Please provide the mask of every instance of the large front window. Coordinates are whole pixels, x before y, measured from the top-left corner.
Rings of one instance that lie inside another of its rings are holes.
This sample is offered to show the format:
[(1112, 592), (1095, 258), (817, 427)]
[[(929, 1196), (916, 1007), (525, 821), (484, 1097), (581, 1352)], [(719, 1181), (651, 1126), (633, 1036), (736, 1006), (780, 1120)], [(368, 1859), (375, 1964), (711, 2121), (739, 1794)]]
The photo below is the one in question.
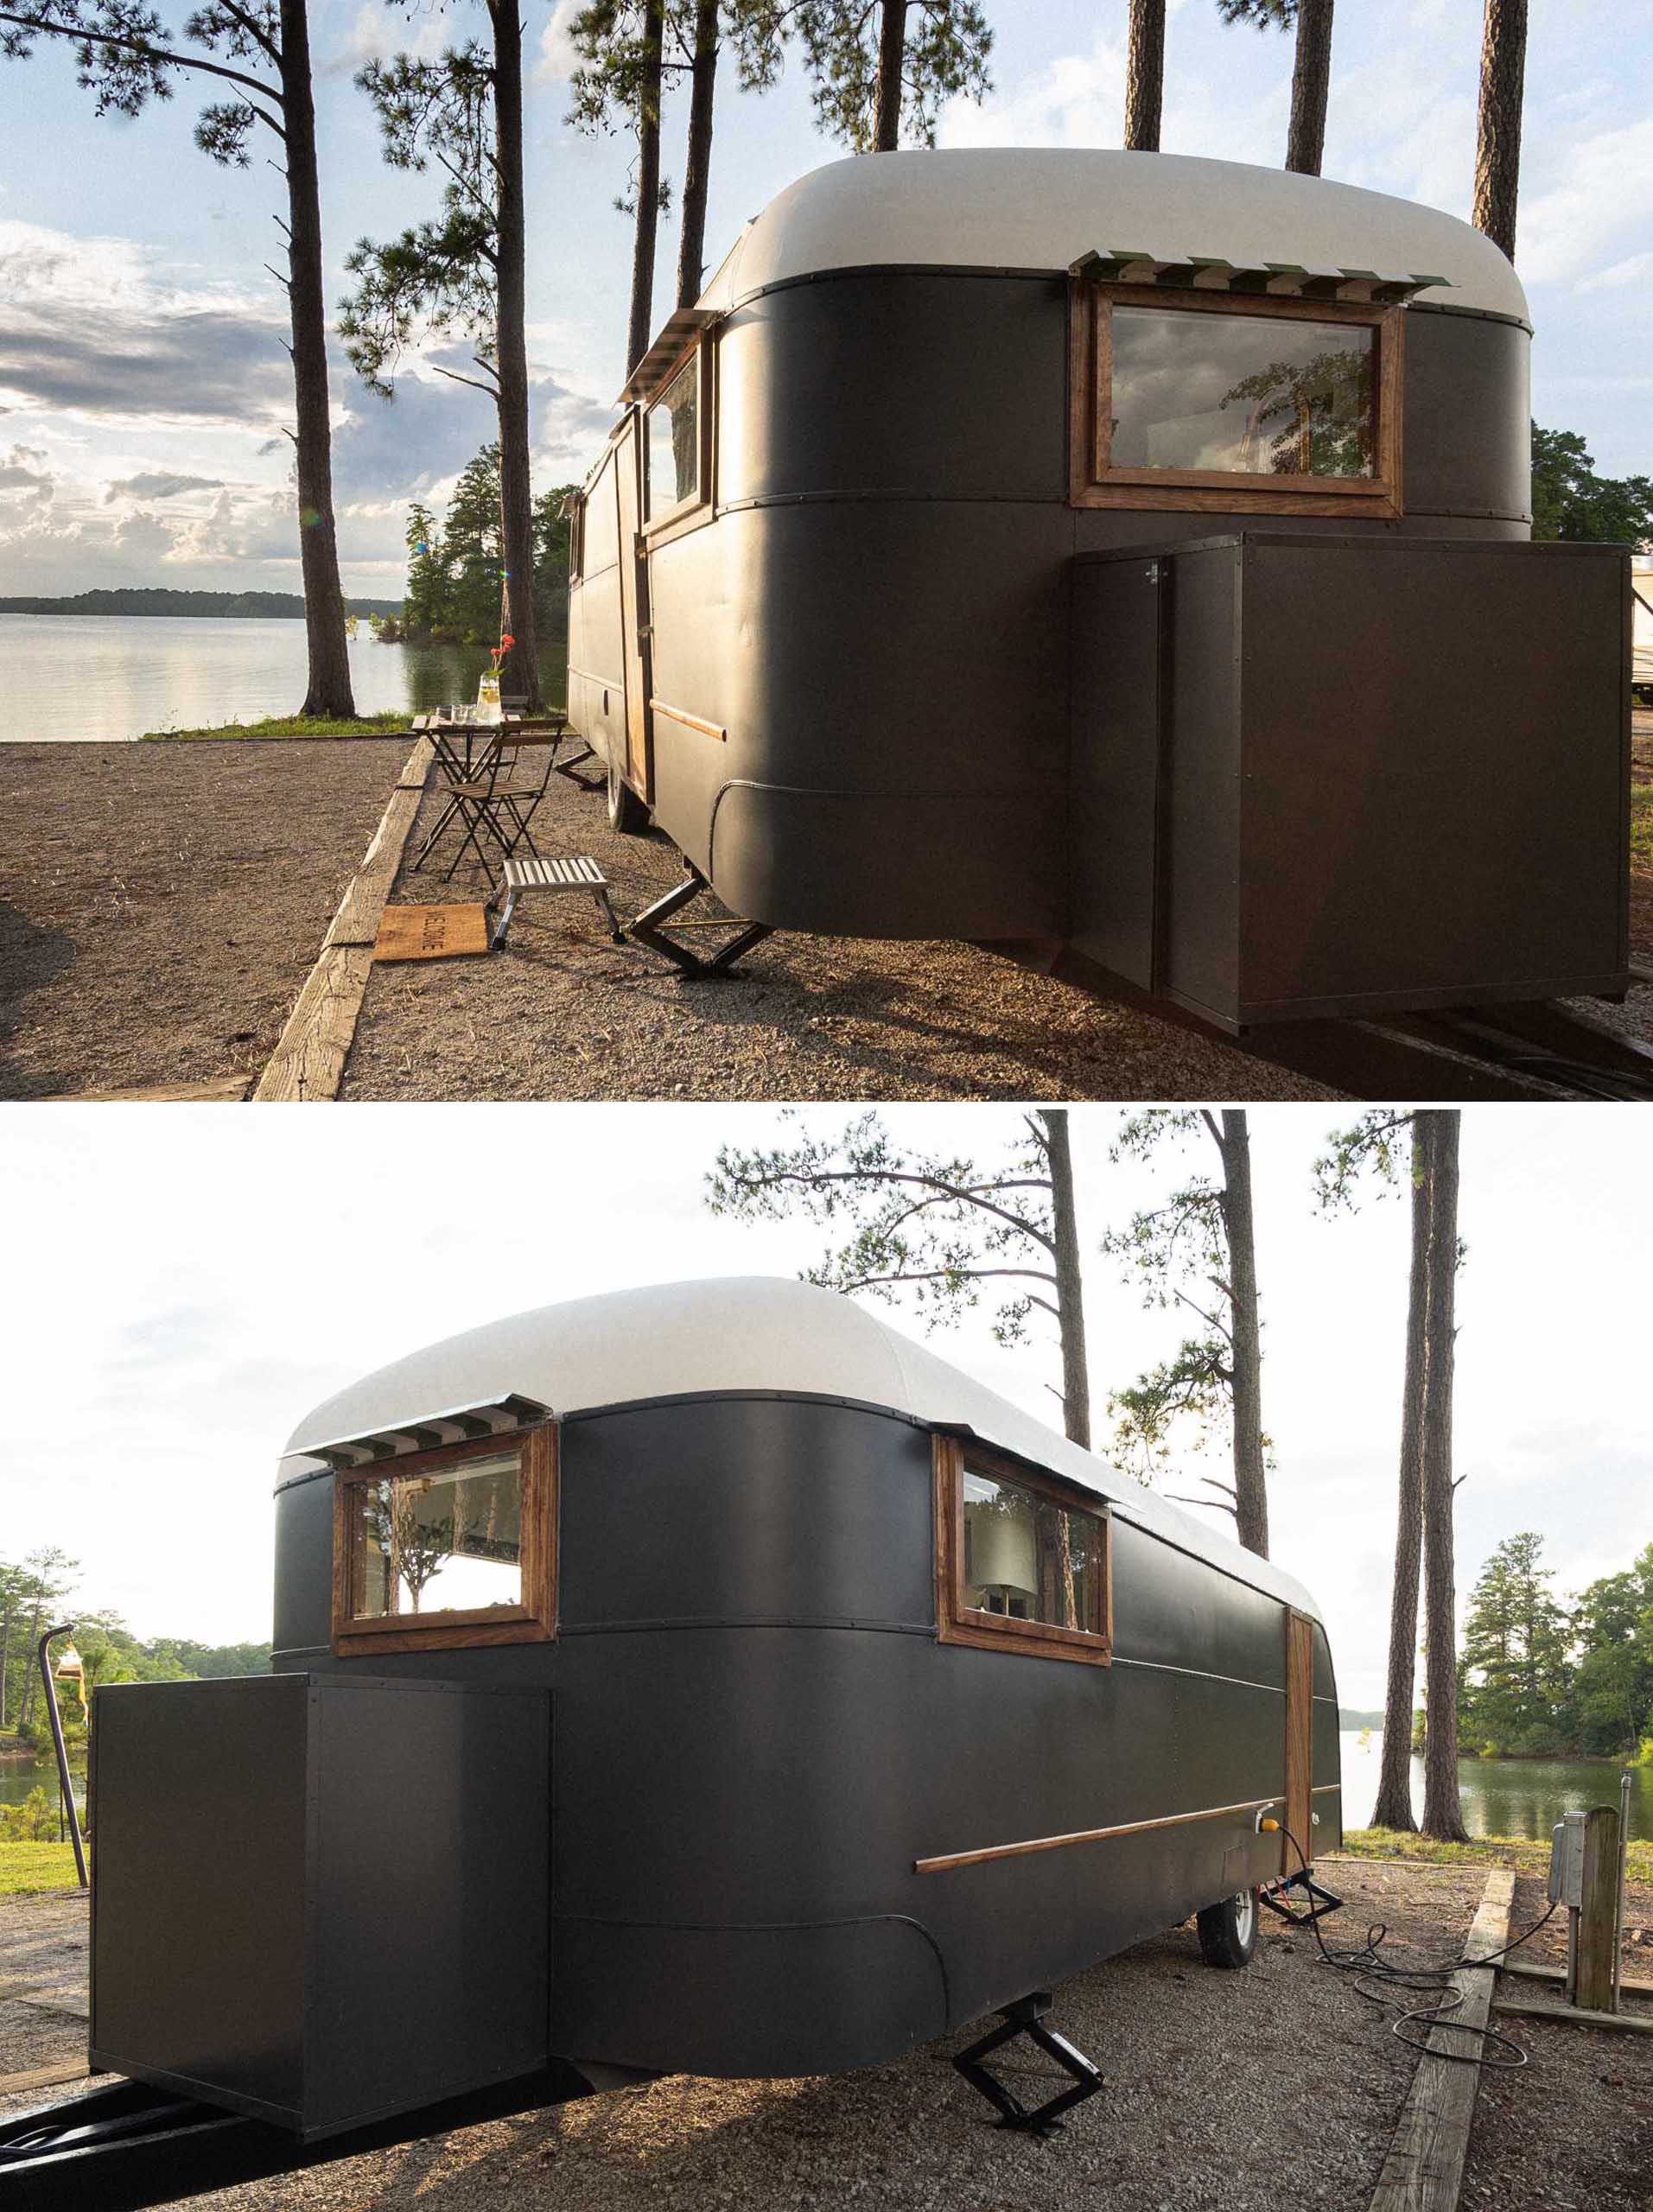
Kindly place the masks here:
[(453, 1646), (537, 1638), (551, 1632), (554, 1618), (551, 1563), (556, 1496), (556, 1432), (547, 1426), (501, 1442), (488, 1440), (395, 1459), (337, 1477), (334, 1642), (340, 1653), (397, 1648), (391, 1640)]
[(1157, 287), (1084, 284), (1076, 296), (1071, 496), (1077, 504), (1244, 512), (1398, 513), (1399, 308), (1185, 290), (1168, 299)]
[(699, 423), (699, 352), (695, 353), (672, 378), (647, 416), (646, 474), (647, 519), (655, 523), (698, 496), (700, 448)]

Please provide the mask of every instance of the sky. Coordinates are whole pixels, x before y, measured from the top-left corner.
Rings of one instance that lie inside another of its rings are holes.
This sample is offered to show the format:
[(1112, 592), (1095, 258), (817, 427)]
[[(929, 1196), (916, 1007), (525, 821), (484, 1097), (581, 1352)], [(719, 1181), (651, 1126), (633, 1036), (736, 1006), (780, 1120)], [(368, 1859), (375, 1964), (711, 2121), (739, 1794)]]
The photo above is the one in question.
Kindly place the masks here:
[[(314, 1404), (385, 1361), (506, 1313), (635, 1284), (756, 1273), (795, 1276), (819, 1256), (824, 1232), (798, 1221), (751, 1227), (709, 1215), (702, 1186), (720, 1143), (773, 1143), (781, 1132), (772, 1107), (405, 1105), (308, 1117), (197, 1106), (110, 1114), (94, 1107), (10, 1112), (0, 1179), (9, 1255), (0, 1280), (0, 1367), (8, 1410), (0, 1442), (0, 1554), (13, 1560), (50, 1543), (82, 1562), (73, 1603), (119, 1611), (137, 1633), (240, 1642), (270, 1635), (275, 1465), (289, 1435)], [(1539, 1531), (1563, 1593), (1621, 1567), (1653, 1539), (1653, 1437), (1646, 1424), (1646, 1113), (1635, 1108), (1469, 1108), (1464, 1116), (1456, 1431), (1458, 1562), (1465, 1592), (1496, 1542), (1523, 1529)], [(1331, 1220), (1314, 1211), (1309, 1177), (1337, 1109), (1277, 1104), (1251, 1109), (1275, 1560), (1305, 1581), (1325, 1611), (1345, 1706), (1382, 1704), (1405, 1318), (1408, 1203), (1398, 1191)], [(1077, 1107), (1072, 1124), (1097, 1444), (1107, 1436), (1106, 1395), (1176, 1348), (1175, 1317), (1145, 1310), (1097, 1249), (1103, 1232), (1167, 1188), (1166, 1169), (1110, 1163), (1116, 1109)], [(986, 1312), (927, 1339), (932, 1349), (1041, 1418), (1058, 1421), (1054, 1346), (1000, 1349)], [(1019, 1127), (1014, 1108), (886, 1108), (899, 1139), (990, 1158)], [(1203, 1471), (1224, 1472), (1221, 1445), (1183, 1456), (1159, 1486), (1189, 1494)], [(478, 1147), (506, 1173), (499, 1204), (453, 1168)], [(844, 1109), (806, 1108), (801, 1119), (820, 1131), (842, 1128)], [(874, 1308), (916, 1338), (916, 1319)], [(1183, 1164), (1209, 1166), (1202, 1137)]]
[[(67, 52), (47, 41), (30, 61), (0, 67), (0, 594), (65, 594), (96, 586), (298, 589), (283, 426), (290, 406), (281, 299), (263, 265), (277, 256), (281, 185), (259, 149), (248, 172), (219, 170), (194, 149), (191, 88), (140, 119), (96, 118)], [(1653, 472), (1653, 9), (1552, 0), (1531, 16), (1517, 261), (1535, 311), (1534, 409), (1545, 425), (1580, 431), (1607, 474)], [(583, 137), (567, 125), (572, 0), (528, 0), (529, 331), (536, 470), (541, 486), (579, 478), (602, 443), (620, 376), (632, 241), (628, 219), (615, 211), (632, 150), (626, 138)], [(1481, 12), (1478, 0), (1342, 0), (1337, 12), (1325, 175), (1469, 213)], [(407, 503), (444, 499), (460, 467), (492, 435), (488, 404), (415, 364), (391, 406), (368, 396), (340, 355), (334, 362), (334, 476), (346, 588), (380, 597), (400, 594)], [(355, 73), (366, 60), (473, 35), (486, 18), (473, 0), (312, 0), (329, 299), (345, 292), (344, 257), (359, 236), (383, 238), (436, 207), (435, 182), (385, 168)], [(1117, 145), (1122, 111), (1126, 0), (988, 0), (997, 37), (990, 97), (947, 109), (938, 134), (944, 145)], [(1170, 0), (1163, 148), (1272, 165), (1282, 159), (1292, 62), (1289, 40), (1220, 23), (1213, 0)], [(817, 132), (798, 59), (765, 97), (741, 93), (725, 60), (706, 238), (709, 270), (779, 188), (841, 153)], [(666, 169), (680, 184), (686, 95), (677, 93), (665, 113)], [(656, 323), (672, 296), (676, 216), (662, 226)], [(180, 0), (160, 0), (168, 22), (186, 12)]]

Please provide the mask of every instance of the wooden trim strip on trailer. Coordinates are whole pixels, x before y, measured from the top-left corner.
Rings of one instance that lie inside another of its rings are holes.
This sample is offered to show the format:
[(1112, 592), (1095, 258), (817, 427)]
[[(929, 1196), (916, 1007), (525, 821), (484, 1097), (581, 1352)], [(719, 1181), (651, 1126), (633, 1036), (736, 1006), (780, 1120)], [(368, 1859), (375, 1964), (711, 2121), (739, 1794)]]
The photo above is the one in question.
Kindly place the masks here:
[[(1105, 1665), (1112, 1661), (1113, 1600), (1111, 1508), (1107, 1501), (985, 1446), (937, 1431), (931, 1449), (938, 1641), (1050, 1659)], [(1065, 1510), (1084, 1515), (1099, 1523), (1101, 1584), (1095, 1624), (1083, 1629), (990, 1612), (965, 1603), (963, 1578), (964, 1554), (963, 1477), (976, 1471), (1056, 1503)]]
[(568, 671), (569, 675), (593, 683), (602, 689), (623, 692), (623, 683), (620, 678), (606, 677), (591, 671), (570, 665)]
[[(364, 1464), (336, 1473), (334, 1492), (331, 1649), (337, 1658), (553, 1640), (556, 1627), (560, 1452), (558, 1425), (554, 1419), (522, 1429)], [(366, 1485), (447, 1468), (474, 1458), (514, 1454), (520, 1464), (519, 1562), (521, 1599), (518, 1605), (437, 1611), (416, 1618), (400, 1613), (371, 1619), (359, 1614), (363, 1529), (356, 1497)]]
[(1033, 1839), (914, 1860), (913, 1870), (916, 1873), (938, 1872), (970, 1866), (1232, 1815), (1256, 1814), (1281, 1802), (1278, 1795), (1269, 1797), (1152, 1818), (1103, 1827)]
[(656, 696), (648, 701), (652, 713), (663, 715), (692, 730), (720, 741), (727, 741), (728, 734), (726, 728), (670, 704)]

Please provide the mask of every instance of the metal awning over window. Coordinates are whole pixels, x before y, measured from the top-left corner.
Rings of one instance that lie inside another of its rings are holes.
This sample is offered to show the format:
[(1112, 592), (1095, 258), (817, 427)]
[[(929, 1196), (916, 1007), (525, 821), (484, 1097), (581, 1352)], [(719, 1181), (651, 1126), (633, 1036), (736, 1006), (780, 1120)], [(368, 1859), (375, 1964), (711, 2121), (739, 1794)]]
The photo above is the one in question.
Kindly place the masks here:
[(1408, 301), (1421, 290), (1435, 287), (1452, 288), (1448, 279), (1426, 273), (1392, 273), (1352, 268), (1314, 269), (1295, 264), (1269, 263), (1249, 266), (1236, 265), (1221, 257), (1186, 257), (1166, 261), (1142, 251), (1093, 250), (1071, 265), (1070, 275), (1096, 281), (1287, 297), (1394, 304)]
[(616, 404), (623, 405), (636, 401), (646, 402), (657, 396), (678, 364), (691, 337), (719, 319), (714, 312), (693, 307), (676, 309), (633, 372)]
[(513, 1392), (475, 1405), (421, 1416), (359, 1436), (297, 1446), (297, 1450), (340, 1471), (491, 1436), (505, 1437), (548, 1419), (551, 1409), (537, 1401)]

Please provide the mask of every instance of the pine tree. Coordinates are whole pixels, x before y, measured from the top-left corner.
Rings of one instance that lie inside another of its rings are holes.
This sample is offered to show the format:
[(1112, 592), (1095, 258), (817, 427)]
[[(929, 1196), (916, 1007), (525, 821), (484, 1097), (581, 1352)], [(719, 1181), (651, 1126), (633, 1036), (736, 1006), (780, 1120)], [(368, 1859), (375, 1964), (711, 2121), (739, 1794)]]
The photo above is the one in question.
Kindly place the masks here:
[(788, 37), (796, 35), (802, 46), (818, 127), (856, 153), (895, 150), (903, 137), (933, 148), (940, 106), (958, 94), (979, 101), (992, 88), (987, 64), (994, 37), (978, 0), (740, 0), (732, 22), (742, 86), (764, 90), (779, 79)]
[(496, 410), (500, 467), (500, 540), (488, 638), (512, 640), (500, 663), (501, 687), (537, 708), (541, 695), (532, 584), (532, 519), (525, 317), (525, 220), (523, 185), (522, 24), (514, 0), (487, 0), (492, 48), (470, 41), (430, 61), (406, 54), (364, 67), (356, 79), (378, 112), (384, 156), (391, 167), (422, 173), (433, 162), (446, 174), (440, 218), (410, 226), (388, 243), (361, 239), (346, 262), (358, 288), (342, 304), (340, 328), (351, 359), (370, 390), (388, 400), (403, 353), (430, 338), (457, 335), (474, 340), (476, 378), (433, 362), (439, 373), (484, 393)]
[(1525, 1532), (1500, 1542), (1481, 1568), (1465, 1618), (1461, 1655), (1460, 1719), (1467, 1741), (1485, 1751), (1540, 1753), (1563, 1748), (1558, 1724), (1568, 1685), (1568, 1630), (1565, 1613), (1548, 1589), (1552, 1572), (1539, 1564), (1543, 1539), (1535, 1532)]
[(1289, 171), (1319, 175), (1321, 172), (1328, 98), (1334, 0), (1217, 0), (1219, 12), (1226, 22), (1247, 22), (1260, 29), (1294, 29), (1296, 33), (1290, 117), (1285, 167)]

